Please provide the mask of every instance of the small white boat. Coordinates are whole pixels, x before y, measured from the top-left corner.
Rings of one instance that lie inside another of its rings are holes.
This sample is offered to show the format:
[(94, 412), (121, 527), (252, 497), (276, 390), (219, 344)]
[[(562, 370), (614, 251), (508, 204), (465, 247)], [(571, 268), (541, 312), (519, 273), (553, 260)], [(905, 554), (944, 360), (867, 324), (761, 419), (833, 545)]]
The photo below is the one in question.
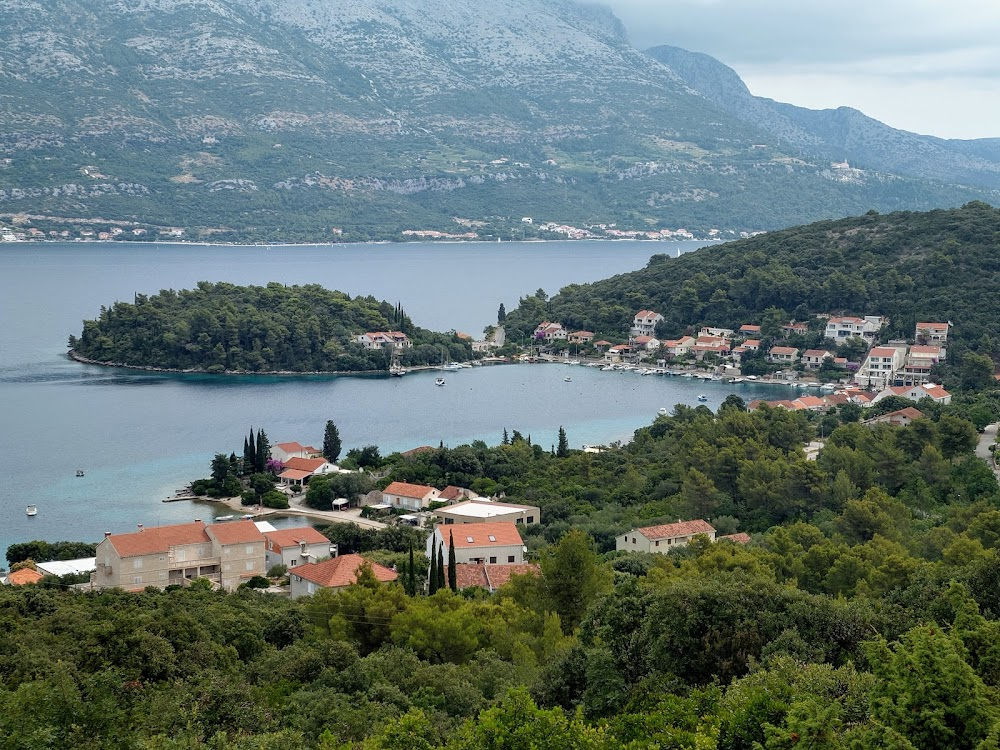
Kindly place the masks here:
[(717, 374), (713, 374), (710, 378), (710, 380), (715, 381), (721, 381), (721, 376)]
[(219, 516), (214, 519), (217, 522), (223, 522), (230, 521), (234, 520), (235, 516), (233, 515), (226, 515), (224, 516)]
[(564, 379), (565, 382), (572, 382), (572, 378), (570, 376), (566, 376)]
[(442, 367), (442, 370), (447, 371), (456, 371), (462, 369), (461, 365), (456, 363), (448, 363)]
[(36, 505), (28, 505), (26, 508), (26, 515), (30, 517), (36, 516), (38, 512)]
[(75, 475), (77, 477), (83, 477), (85, 476), (85, 472), (81, 469), (77, 469)]
[(438, 386), (444, 386), (445, 384), (445, 379), (442, 377), (437, 377), (435, 381), (435, 385)]
[(831, 383), (825, 383), (819, 388), (823, 391), (832, 392), (836, 390), (836, 386)]
[(669, 412), (668, 411), (666, 407), (660, 407), (658, 410), (658, 415), (661, 416), (667, 416)]
[(697, 397), (698, 402), (707, 402), (708, 398), (706, 394), (702, 394)]
[(744, 378), (748, 381), (754, 381), (758, 380), (758, 376), (753, 375), (749, 375)]
[(693, 373), (687, 372), (682, 375), (682, 377), (687, 378), (694, 378), (695, 376)]
[(736, 384), (745, 382), (744, 378), (740, 377), (735, 377), (737, 378), (733, 378), (730, 382), (733, 384)]

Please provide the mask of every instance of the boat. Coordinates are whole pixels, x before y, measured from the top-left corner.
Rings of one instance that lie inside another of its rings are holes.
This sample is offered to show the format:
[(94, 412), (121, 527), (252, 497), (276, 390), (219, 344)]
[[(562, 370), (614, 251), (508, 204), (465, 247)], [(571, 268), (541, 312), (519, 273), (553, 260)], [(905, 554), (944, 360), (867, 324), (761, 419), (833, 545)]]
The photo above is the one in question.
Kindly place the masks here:
[(77, 477), (83, 477), (85, 476), (85, 472), (81, 469), (77, 469), (75, 473), (76, 478)]
[(696, 399), (700, 402), (707, 402), (708, 398), (706, 394), (700, 394)]
[(572, 382), (572, 378), (570, 376), (566, 376), (564, 379), (565, 382)]
[(736, 384), (745, 382), (743, 377), (737, 377), (735, 378), (734, 378), (730, 381), (732, 384)]
[(832, 392), (836, 390), (836, 386), (831, 383), (825, 383), (819, 388), (823, 391)]
[(437, 377), (435, 381), (435, 385), (438, 386), (444, 386), (445, 384), (445, 379), (442, 377)]
[(441, 369), (445, 371), (453, 372), (462, 369), (461, 365), (457, 363), (448, 363), (443, 365)]
[(215, 518), (215, 522), (223, 522), (230, 521), (234, 520), (235, 516), (233, 515), (226, 515), (224, 516), (219, 516)]
[(695, 376), (693, 373), (687, 372), (682, 375), (682, 377), (687, 378), (694, 378)]
[(390, 377), (402, 377), (406, 375), (407, 371), (399, 365), (394, 364), (390, 367), (389, 372)]
[(660, 407), (657, 412), (659, 416), (667, 416), (669, 412), (668, 411), (666, 407)]
[(38, 511), (36, 505), (28, 505), (26, 508), (26, 515), (30, 517), (36, 516)]

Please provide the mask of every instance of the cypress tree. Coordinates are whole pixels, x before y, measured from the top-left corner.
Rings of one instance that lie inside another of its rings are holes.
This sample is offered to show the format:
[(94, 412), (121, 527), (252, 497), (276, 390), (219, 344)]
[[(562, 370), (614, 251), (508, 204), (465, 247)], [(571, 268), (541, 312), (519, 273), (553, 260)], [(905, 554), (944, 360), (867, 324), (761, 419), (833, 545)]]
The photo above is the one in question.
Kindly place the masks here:
[(323, 454), (326, 459), (332, 463), (336, 462), (341, 452), (342, 446), (338, 428), (332, 420), (328, 420), (325, 428), (323, 446)]
[(249, 455), (249, 446), (247, 438), (245, 436), (244, 440), (243, 453), (244, 473), (248, 473), (247, 463)]
[(247, 473), (255, 473), (257, 461), (257, 453), (255, 445), (254, 433), (251, 425), (249, 436), (247, 452), (245, 459)]
[(436, 569), (437, 577), (437, 581), (436, 590), (444, 589), (447, 585), (443, 552), (443, 542), (438, 549), (438, 556)]
[(504, 428), (502, 438), (502, 445), (510, 445), (510, 438), (508, 434), (507, 428)]
[(433, 595), (437, 589), (437, 573), (436, 564), (437, 556), (436, 535), (432, 535), (432, 547), (430, 559), (430, 565), (428, 579), (428, 594)]
[(266, 465), (269, 458), (269, 453), (270, 445), (265, 432), (261, 429), (258, 429), (257, 440), (256, 468), (258, 473), (263, 473), (266, 469)]
[(558, 447), (555, 454), (559, 457), (567, 457), (569, 454), (569, 446), (567, 436), (564, 428), (560, 425), (558, 433)]
[(457, 563), (453, 537), (453, 532), (449, 530), (449, 544), (448, 567), (448, 582), (451, 589), (454, 593), (458, 591), (457, 582)]
[(506, 318), (506, 314), (505, 305), (501, 302), (498, 310), (498, 314), (497, 319), (499, 325), (503, 325)]
[(407, 585), (409, 596), (416, 596), (416, 586), (415, 567), (413, 547), (412, 541), (409, 545), (409, 565), (407, 579), (408, 587)]

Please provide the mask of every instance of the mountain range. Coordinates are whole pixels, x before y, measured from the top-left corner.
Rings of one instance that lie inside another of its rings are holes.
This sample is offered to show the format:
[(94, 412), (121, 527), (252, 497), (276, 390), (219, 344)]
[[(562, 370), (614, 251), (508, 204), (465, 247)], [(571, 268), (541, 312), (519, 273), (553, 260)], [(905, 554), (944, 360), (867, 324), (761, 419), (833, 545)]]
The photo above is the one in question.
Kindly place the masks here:
[(26, 214), (42, 228), (66, 219), (111, 220), (151, 228), (184, 227), (189, 237), (258, 241), (398, 238), (409, 229), (533, 233), (519, 219), (632, 228), (685, 227), (696, 232), (765, 230), (868, 210), (921, 209), (999, 197), (1000, 141), (945, 142), (896, 131), (854, 112), (816, 113), (755, 98), (731, 70), (713, 60), (667, 47), (644, 53), (632, 47), (621, 24), (607, 9), (563, 0), (340, 0), (5, 0), (0, 17), (8, 38), (0, 53), (0, 215)]

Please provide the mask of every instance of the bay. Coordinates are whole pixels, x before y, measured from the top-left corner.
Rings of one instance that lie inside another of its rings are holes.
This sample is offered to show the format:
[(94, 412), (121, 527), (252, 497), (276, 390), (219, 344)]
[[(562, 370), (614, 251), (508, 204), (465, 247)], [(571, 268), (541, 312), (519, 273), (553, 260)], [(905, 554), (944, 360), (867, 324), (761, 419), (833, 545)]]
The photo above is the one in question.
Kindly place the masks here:
[[(384, 453), (429, 444), (456, 445), (480, 438), (495, 445), (504, 428), (520, 430), (544, 446), (554, 443), (559, 425), (566, 428), (572, 446), (628, 439), (636, 428), (651, 421), (660, 407), (695, 402), (702, 391), (714, 409), (734, 387), (557, 365), (512, 365), (448, 372), (446, 388), (434, 387), (434, 373), (415, 373), (396, 380), (371, 377), (221, 377), (159, 374), (79, 365), (65, 358), (66, 339), (103, 305), (168, 288), (188, 288), (201, 280), (246, 284), (311, 283), (400, 303), (417, 324), (439, 330), (462, 330), (476, 335), (494, 319), (500, 302), (513, 309), (519, 297), (543, 288), (551, 294), (566, 284), (585, 282), (643, 267), (653, 253), (688, 251), (704, 243), (552, 242), (548, 243), (360, 245), (320, 247), (258, 247), (98, 244), (13, 244), (0, 246), (0, 524), (0, 551), (13, 542), (34, 539), (98, 540), (104, 532), (214, 516), (211, 505), (159, 502), (189, 480), (206, 475), (213, 453), (239, 451), (248, 428), (263, 427), (273, 441), (320, 442), (326, 419), (336, 420), (346, 447), (378, 444)], [(736, 386), (745, 398), (774, 392), (774, 386)], [(28, 504), (38, 505), (39, 515), (29, 519), (23, 511)]]

